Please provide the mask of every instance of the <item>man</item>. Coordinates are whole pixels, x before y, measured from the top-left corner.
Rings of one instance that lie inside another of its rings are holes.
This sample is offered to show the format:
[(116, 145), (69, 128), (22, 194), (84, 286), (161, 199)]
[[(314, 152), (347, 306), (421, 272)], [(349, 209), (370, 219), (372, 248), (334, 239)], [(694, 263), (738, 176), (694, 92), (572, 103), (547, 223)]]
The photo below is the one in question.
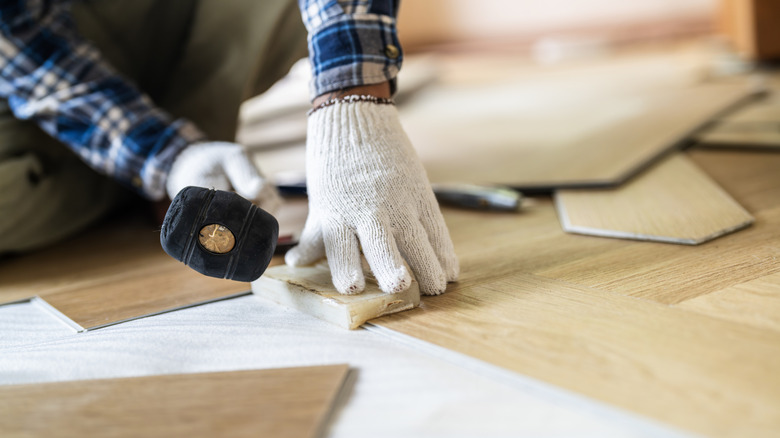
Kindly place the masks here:
[[(190, 185), (232, 190), (270, 210), (279, 201), (275, 189), (253, 166), (241, 146), (233, 143), (240, 102), (268, 88), (308, 49), (314, 76), (311, 86), (314, 107), (309, 117), (307, 144), (307, 178), (310, 213), (299, 245), (286, 255), (287, 264), (303, 266), (327, 255), (336, 287), (343, 293), (359, 293), (364, 289), (360, 247), (384, 292), (403, 291), (412, 281), (404, 260), (411, 268), (424, 294), (440, 294), (458, 275), (457, 258), (423, 168), (401, 126), (391, 100), (402, 58), (395, 27), (398, 1), (298, 0), (309, 41), (292, 0), (126, 0), (18, 0), (0, 2), (0, 97), (7, 99), (0, 111), (0, 252), (31, 250), (70, 235), (106, 214), (125, 198), (121, 184), (152, 200), (160, 200)], [(64, 142), (81, 160), (62, 146)]]

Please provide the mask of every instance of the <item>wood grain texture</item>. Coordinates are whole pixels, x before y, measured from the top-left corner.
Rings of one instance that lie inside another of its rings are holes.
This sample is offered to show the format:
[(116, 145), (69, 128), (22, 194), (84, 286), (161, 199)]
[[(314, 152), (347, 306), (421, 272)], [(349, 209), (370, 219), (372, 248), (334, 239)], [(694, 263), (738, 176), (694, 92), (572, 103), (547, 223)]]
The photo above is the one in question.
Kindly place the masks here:
[(422, 308), (379, 319), (377, 323), (384, 327), (475, 357), (508, 369), (553, 383), (686, 429), (714, 436), (772, 436), (780, 426), (780, 374), (775, 372), (780, 363), (780, 334), (673, 309), (663, 305), (526, 274), (514, 274), (498, 280), (425, 300)]
[(632, 180), (618, 188), (601, 190), (560, 190), (555, 193), (556, 204), (562, 227), (568, 232), (600, 236), (696, 245), (746, 227), (755, 221), (750, 214), (694, 164), (681, 154), (673, 154)]
[(20, 385), (0, 387), (0, 430), (4, 437), (47, 437), (56, 436), (79, 437), (211, 437), (220, 436), (243, 437), (317, 437), (348, 372), (347, 364), (316, 367), (210, 373)]
[(40, 252), (10, 259), (0, 265), (0, 302), (9, 302), (15, 299), (39, 296), (85, 330), (248, 292), (250, 284), (204, 277), (164, 253), (159, 244), (159, 232), (135, 217), (105, 226)]
[(711, 316), (742, 323), (764, 329), (769, 329), (780, 332), (780, 274), (773, 274), (744, 283), (736, 285), (680, 303), (678, 307), (684, 309)]

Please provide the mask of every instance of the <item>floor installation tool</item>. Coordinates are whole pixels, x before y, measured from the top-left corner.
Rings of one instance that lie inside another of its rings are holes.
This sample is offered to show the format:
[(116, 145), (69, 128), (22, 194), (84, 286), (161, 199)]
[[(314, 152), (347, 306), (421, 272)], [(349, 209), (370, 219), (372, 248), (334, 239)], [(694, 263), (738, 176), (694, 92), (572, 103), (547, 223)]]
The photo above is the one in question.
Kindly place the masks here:
[(383, 294), (371, 276), (367, 274), (366, 291), (357, 295), (341, 295), (332, 284), (329, 269), (325, 263), (314, 267), (290, 268), (282, 265), (272, 268), (261, 278), (272, 258), (277, 244), (278, 224), (274, 217), (235, 193), (188, 186), (174, 198), (163, 223), (161, 233), (161, 245), (168, 254), (204, 275), (220, 278), (251, 282), (253, 293), (346, 328), (354, 329), (369, 319), (413, 308), (419, 304), (419, 290), (415, 281), (407, 291), (396, 294)]

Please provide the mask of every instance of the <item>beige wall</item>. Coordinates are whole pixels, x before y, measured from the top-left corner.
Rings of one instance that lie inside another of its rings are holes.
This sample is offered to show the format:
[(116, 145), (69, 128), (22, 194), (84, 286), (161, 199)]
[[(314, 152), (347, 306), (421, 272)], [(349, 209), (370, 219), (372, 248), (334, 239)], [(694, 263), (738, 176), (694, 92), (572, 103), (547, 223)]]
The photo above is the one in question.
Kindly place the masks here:
[(399, 33), (405, 45), (409, 48), (430, 44), (500, 40), (528, 40), (552, 34), (571, 33), (603, 33), (609, 35), (625, 34), (629, 38), (632, 32), (658, 34), (684, 32), (686, 28), (699, 30), (711, 28), (719, 0), (402, 0), (399, 21)]

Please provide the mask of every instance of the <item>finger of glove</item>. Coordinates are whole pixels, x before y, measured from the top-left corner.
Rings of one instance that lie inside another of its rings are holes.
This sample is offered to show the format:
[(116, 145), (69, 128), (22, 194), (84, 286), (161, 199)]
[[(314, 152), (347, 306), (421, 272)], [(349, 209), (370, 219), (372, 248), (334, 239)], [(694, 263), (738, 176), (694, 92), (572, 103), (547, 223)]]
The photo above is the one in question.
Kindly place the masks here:
[(250, 200), (257, 200), (262, 191), (268, 183), (258, 170), (244, 150), (240, 146), (237, 145), (223, 156), (223, 168), (234, 190), (240, 195)]
[(362, 292), (365, 287), (365, 282), (357, 239), (353, 231), (342, 224), (324, 229), (324, 238), (325, 248), (334, 286), (343, 294), (356, 294)]
[(300, 266), (309, 265), (325, 257), (325, 249), (322, 232), (319, 224), (315, 221), (310, 213), (303, 230), (298, 245), (290, 249), (285, 255), (285, 261), (287, 265), (294, 266)]
[(397, 240), (399, 249), (410, 266), (415, 276), (420, 288), (420, 292), (425, 295), (439, 295), (446, 291), (447, 279), (437, 256), (429, 241), (425, 231), (419, 222), (411, 223), (405, 225), (402, 233)]
[(459, 274), (459, 262), (448, 230), (437, 204), (434, 203), (423, 208), (420, 217), (422, 225), (427, 233), (428, 239), (437, 258), (444, 272), (448, 282), (457, 281)]
[(363, 251), (371, 269), (379, 284), (381, 290), (387, 293), (398, 293), (408, 288), (411, 283), (411, 278), (404, 264), (399, 251), (396, 245), (394, 237), (390, 231), (390, 227), (378, 222), (373, 222), (364, 225), (358, 229), (358, 235)]

